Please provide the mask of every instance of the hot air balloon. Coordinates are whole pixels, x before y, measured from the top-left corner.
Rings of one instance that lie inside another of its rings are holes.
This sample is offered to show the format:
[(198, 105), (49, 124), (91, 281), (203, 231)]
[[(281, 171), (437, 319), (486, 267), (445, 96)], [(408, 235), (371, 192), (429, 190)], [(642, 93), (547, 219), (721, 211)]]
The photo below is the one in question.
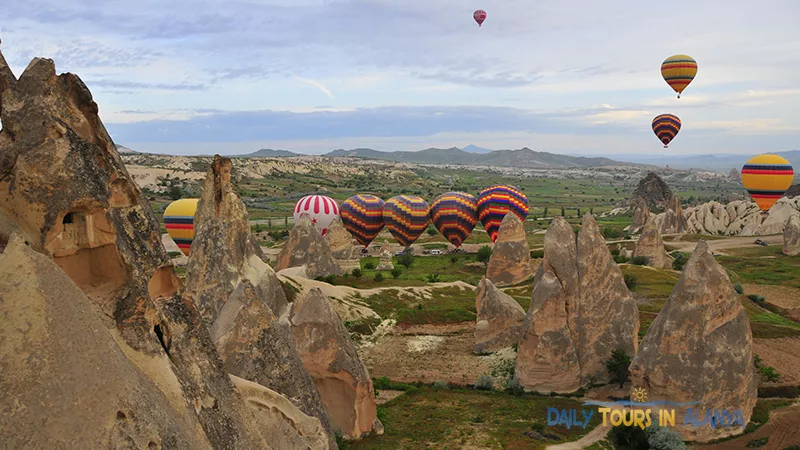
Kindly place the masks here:
[(474, 12), (473, 15), (474, 20), (478, 23), (478, 24), (480, 28), (482, 24), (485, 20), (487, 16), (487, 15), (486, 11), (479, 9)]
[(664, 145), (664, 148), (668, 148), (668, 145), (678, 133), (681, 127), (681, 121), (677, 116), (670, 114), (662, 114), (655, 117), (652, 122), (652, 128), (657, 137), (661, 140)]
[(370, 194), (358, 194), (349, 198), (342, 203), (340, 214), (342, 222), (344, 226), (358, 242), (367, 247), (374, 238), (380, 233), (384, 226), (383, 216), (383, 212), (384, 201), (378, 197)]
[(505, 216), (509, 211), (515, 213), (523, 222), (527, 215), (529, 210), (527, 196), (513, 186), (497, 185), (483, 190), (479, 196), (477, 204), (478, 206), (478, 216), (493, 243), (496, 241), (500, 224)]
[(761, 154), (747, 161), (741, 172), (742, 183), (752, 198), (764, 212), (768, 211), (786, 191), (791, 185), (794, 175), (793, 168), (787, 160), (777, 155), (771, 154)]
[(308, 214), (315, 226), (321, 233), (324, 237), (331, 223), (339, 214), (339, 207), (336, 201), (329, 197), (320, 195), (310, 195), (302, 197), (296, 204), (293, 215), (295, 223), (299, 220), (301, 214)]
[(188, 256), (190, 252), (190, 248), (194, 235), (194, 219), (199, 199), (195, 198), (185, 198), (174, 201), (168, 205), (163, 214), (164, 225), (169, 235), (180, 249), (184, 255)]
[(661, 66), (661, 72), (664, 79), (678, 94), (678, 99), (683, 91), (692, 81), (696, 75), (698, 68), (697, 62), (691, 57), (687, 55), (680, 54), (671, 56), (664, 60)]
[(447, 240), (457, 248), (461, 246), (464, 240), (466, 240), (474, 228), (478, 220), (477, 201), (474, 196), (467, 193), (459, 192), (447, 192), (436, 199), (430, 206), (430, 213), (431, 219), (434, 225)]
[(383, 207), (383, 219), (387, 228), (394, 237), (398, 243), (405, 247), (410, 246), (426, 229), (430, 221), (429, 210), (429, 206), (425, 200), (420, 197), (411, 195), (400, 195), (387, 200)]

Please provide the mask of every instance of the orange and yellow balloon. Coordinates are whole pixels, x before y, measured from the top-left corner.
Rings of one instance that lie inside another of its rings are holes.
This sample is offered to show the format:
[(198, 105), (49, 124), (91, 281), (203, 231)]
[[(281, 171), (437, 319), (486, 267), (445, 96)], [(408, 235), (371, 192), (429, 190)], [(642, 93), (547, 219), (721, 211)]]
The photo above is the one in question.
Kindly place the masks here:
[(664, 60), (661, 66), (661, 74), (665, 81), (672, 87), (674, 91), (678, 93), (678, 99), (683, 91), (692, 81), (696, 75), (698, 70), (697, 62), (689, 55), (679, 54), (671, 56)]
[(772, 154), (762, 154), (748, 160), (741, 170), (741, 181), (753, 200), (758, 204), (762, 211), (767, 211), (781, 198), (791, 185), (794, 177), (793, 168), (785, 158)]
[(169, 235), (184, 254), (184, 255), (189, 256), (190, 248), (194, 235), (194, 219), (199, 199), (195, 198), (185, 198), (173, 202), (168, 205), (163, 214), (164, 225)]

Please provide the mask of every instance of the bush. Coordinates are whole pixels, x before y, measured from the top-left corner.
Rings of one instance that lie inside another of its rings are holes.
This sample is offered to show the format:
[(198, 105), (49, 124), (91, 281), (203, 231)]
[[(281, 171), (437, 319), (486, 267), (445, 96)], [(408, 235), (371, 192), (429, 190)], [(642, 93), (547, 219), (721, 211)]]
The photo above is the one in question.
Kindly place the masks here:
[(733, 285), (734, 290), (739, 294), (744, 294), (744, 289), (742, 285), (738, 283), (737, 283)]
[(650, 449), (655, 450), (679, 450), (686, 449), (686, 446), (682, 440), (680, 434), (673, 429), (654, 425), (646, 429), (647, 441)]
[(427, 277), (428, 282), (432, 283), (439, 282), (439, 274), (428, 274)]
[(356, 279), (360, 279), (363, 274), (362, 270), (359, 268), (355, 268), (357, 269), (353, 269), (351, 273)]
[(616, 263), (620, 264), (627, 263), (629, 260), (628, 256), (620, 255), (618, 256), (614, 256), (613, 258)]
[(628, 289), (634, 289), (637, 284), (637, 278), (632, 274), (624, 274), (624, 281)]
[(746, 445), (747, 448), (758, 448), (762, 447), (768, 443), (769, 439), (769, 437), (764, 437), (762, 438), (754, 439), (748, 442)]
[(544, 256), (544, 250), (532, 250), (530, 253), (530, 257), (533, 258), (543, 258)]
[(378, 282), (382, 282), (384, 279), (384, 275), (380, 272), (379, 272), (374, 275), (374, 281)]
[(765, 301), (765, 297), (761, 295), (757, 294), (751, 294), (746, 297), (759, 305), (763, 305)]
[(682, 271), (685, 265), (688, 260), (685, 253), (681, 252), (676, 252), (673, 256), (673, 261), (672, 266), (674, 270)]
[(615, 257), (619, 256), (620, 252), (620, 249), (618, 248), (613, 248), (615, 249), (611, 250), (611, 254), (614, 258)]
[(602, 233), (603, 237), (607, 239), (613, 239), (622, 237), (623, 232), (619, 229), (615, 228), (604, 227)]
[(765, 381), (770, 382), (776, 382), (780, 380), (781, 374), (773, 367), (767, 366), (763, 366), (758, 369), (761, 375)]
[(451, 264), (455, 264), (458, 260), (457, 256), (453, 255), (450, 258), (450, 260)]
[(487, 264), (492, 254), (492, 248), (487, 245), (483, 245), (478, 251), (476, 257), (478, 261)]
[(619, 349), (612, 351), (612, 356), (605, 363), (606, 368), (611, 376), (612, 381), (620, 382), (620, 387), (623, 387), (624, 383), (629, 380), (629, 374), (628, 369), (631, 362), (631, 358), (623, 349)]
[(390, 272), (393, 278), (396, 279), (402, 274), (402, 269), (395, 267)]
[(494, 381), (493, 377), (489, 375), (481, 375), (475, 385), (475, 388), (479, 390), (492, 390)]
[(433, 383), (433, 388), (436, 390), (445, 390), (449, 388), (448, 383), (442, 380), (438, 380)]
[(645, 256), (635, 256), (631, 259), (632, 264), (640, 266), (647, 265), (649, 264), (649, 257)]
[(511, 395), (518, 397), (524, 395), (525, 391), (521, 384), (515, 379), (508, 379), (505, 388), (505, 392)]
[(406, 249), (397, 259), (399, 264), (407, 268), (410, 268), (414, 261), (414, 257), (410, 249)]
[(372, 262), (367, 262), (364, 264), (364, 268), (367, 270), (371, 270), (375, 269), (376, 265)]
[(430, 226), (427, 230), (427, 234), (431, 236), (433, 236), (437, 234), (437, 230), (435, 228), (431, 227)]

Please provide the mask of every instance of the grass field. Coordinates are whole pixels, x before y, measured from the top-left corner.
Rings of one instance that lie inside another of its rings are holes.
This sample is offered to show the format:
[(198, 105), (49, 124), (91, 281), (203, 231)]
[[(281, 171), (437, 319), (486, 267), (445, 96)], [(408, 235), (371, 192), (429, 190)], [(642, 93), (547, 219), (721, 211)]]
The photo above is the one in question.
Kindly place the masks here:
[(421, 298), (402, 294), (401, 290), (389, 290), (361, 299), (365, 302), (379, 315), (383, 318), (394, 317), (399, 325), (442, 324), (476, 321), (475, 296), (474, 291), (466, 291), (453, 286), (432, 290), (430, 298)]
[[(775, 247), (765, 247), (735, 249), (738, 256), (720, 256), (716, 258), (728, 271), (733, 281), (743, 283), (780, 285), (800, 288), (800, 258), (786, 256), (775, 251)], [(733, 250), (725, 250), (730, 254)], [(763, 256), (770, 256), (769, 259)]]
[[(393, 257), (393, 265), (402, 271), (396, 280), (389, 271), (380, 271), (374, 270), (380, 262), (379, 258), (371, 257), (361, 258), (361, 264), (362, 276), (357, 279), (351, 274), (341, 277), (334, 277), (333, 284), (341, 284), (363, 289), (390, 286), (422, 286), (428, 284), (433, 279), (428, 276), (436, 276), (435, 282), (445, 282), (462, 281), (476, 286), (485, 272), (485, 267), (483, 263), (477, 262), (475, 254), (463, 254), (443, 255), (415, 256), (411, 266), (407, 268), (399, 264), (397, 257)], [(383, 281), (375, 281), (375, 276), (379, 271), (384, 277)]]

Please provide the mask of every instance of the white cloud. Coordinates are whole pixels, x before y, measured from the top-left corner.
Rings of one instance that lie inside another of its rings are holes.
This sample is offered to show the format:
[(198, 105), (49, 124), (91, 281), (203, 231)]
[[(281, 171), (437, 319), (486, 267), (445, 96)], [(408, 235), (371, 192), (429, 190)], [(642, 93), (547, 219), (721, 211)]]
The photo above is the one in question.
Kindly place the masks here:
[(311, 79), (302, 78), (295, 75), (293, 75), (293, 78), (304, 83), (308, 84), (317, 88), (324, 93), (331, 99), (335, 99), (334, 95), (331, 92), (328, 88), (321, 83)]

